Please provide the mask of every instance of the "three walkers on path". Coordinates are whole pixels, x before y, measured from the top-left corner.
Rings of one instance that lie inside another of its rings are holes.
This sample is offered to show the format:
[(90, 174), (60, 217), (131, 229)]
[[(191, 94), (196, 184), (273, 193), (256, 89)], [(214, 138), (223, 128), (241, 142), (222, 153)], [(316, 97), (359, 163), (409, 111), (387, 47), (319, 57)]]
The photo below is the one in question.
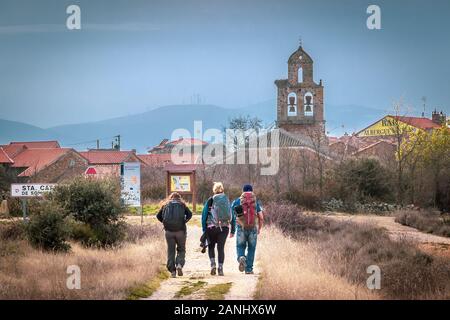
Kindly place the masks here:
[[(200, 240), (200, 245), (205, 253), (207, 248), (211, 266), (211, 275), (224, 276), (223, 267), (225, 259), (225, 245), (228, 237), (233, 238), (236, 234), (236, 248), (239, 271), (252, 274), (258, 235), (263, 227), (263, 215), (262, 206), (254, 194), (252, 185), (244, 185), (242, 194), (230, 204), (222, 183), (218, 182), (213, 184), (213, 195), (205, 202), (202, 214), (202, 224), (203, 234)], [(157, 218), (164, 226), (167, 245), (167, 268), (173, 277), (184, 275), (182, 269), (185, 263), (186, 241), (187, 232), (186, 223), (191, 219), (192, 214), (178, 193), (172, 193), (161, 205)], [(217, 265), (216, 262), (216, 246), (217, 248)]]

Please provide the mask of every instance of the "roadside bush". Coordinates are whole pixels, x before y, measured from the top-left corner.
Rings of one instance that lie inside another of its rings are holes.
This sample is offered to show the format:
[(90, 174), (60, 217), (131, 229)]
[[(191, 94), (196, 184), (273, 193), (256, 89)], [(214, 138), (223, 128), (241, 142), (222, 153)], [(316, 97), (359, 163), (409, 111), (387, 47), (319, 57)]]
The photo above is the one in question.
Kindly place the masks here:
[(25, 238), (25, 230), (24, 225), (22, 221), (16, 221), (12, 222), (0, 223), (0, 240), (20, 240)]
[(348, 207), (345, 205), (343, 201), (339, 199), (331, 198), (330, 200), (322, 202), (322, 207), (324, 211), (339, 212), (343, 212), (348, 211)]
[(71, 183), (58, 185), (51, 194), (54, 201), (73, 216), (76, 221), (80, 221), (88, 224), (92, 226), (107, 224), (120, 220), (122, 213), (122, 207), (120, 203), (120, 191), (118, 184), (112, 180), (99, 180), (95, 179), (75, 178)]
[(392, 174), (375, 159), (352, 159), (343, 162), (333, 169), (330, 173), (327, 179), (332, 181), (332, 187), (326, 192), (336, 199), (341, 199), (346, 203), (360, 202), (365, 203), (373, 201), (385, 201), (389, 202), (393, 201), (393, 189)]
[(79, 240), (85, 245), (101, 246), (103, 247), (117, 245), (124, 239), (123, 213), (123, 209), (120, 203), (119, 187), (118, 183), (112, 180), (99, 180), (78, 178), (67, 184), (60, 185), (55, 188), (51, 195), (51, 199), (65, 210), (78, 224), (71, 223), (73, 228), (72, 237)]
[(146, 186), (141, 190), (142, 194), (141, 195), (143, 200), (158, 200), (158, 201), (164, 198), (166, 194), (166, 189), (164, 185), (154, 185), (150, 186)]
[(26, 225), (26, 231), (29, 242), (34, 246), (45, 250), (54, 251), (66, 251), (70, 250), (70, 246), (66, 241), (70, 235), (70, 230), (66, 218), (61, 209), (48, 202), (43, 202), (40, 213), (33, 214)]
[(126, 225), (124, 221), (120, 221), (116, 223), (104, 224), (93, 227), (94, 237), (90, 239), (90, 245), (101, 247), (109, 247), (116, 246), (123, 242), (125, 238), (125, 233)]
[(311, 210), (321, 210), (321, 204), (320, 197), (318, 193), (313, 191), (305, 190), (293, 189), (289, 191), (282, 194), (281, 198), (288, 201), (293, 204), (301, 206)]
[(365, 286), (367, 276), (366, 270), (369, 265), (378, 265), (383, 273), (381, 294), (390, 299), (426, 299), (432, 297), (448, 298), (450, 291), (450, 261), (433, 257), (422, 252), (411, 243), (404, 241), (395, 241), (390, 238), (386, 230), (366, 224), (358, 224), (321, 216), (303, 214), (297, 206), (285, 203), (270, 203), (266, 208), (266, 221), (276, 226), (290, 236), (298, 240), (312, 243), (317, 247), (322, 259), (326, 261), (330, 272), (348, 279), (353, 283)]
[(443, 236), (450, 237), (450, 216), (442, 214), (442, 217), (439, 213), (435, 213), (430, 211), (399, 210), (396, 214), (395, 221), (401, 224), (412, 227), (424, 232), (438, 235)]
[(95, 234), (91, 226), (85, 223), (75, 221), (75, 220), (71, 219), (69, 223), (70, 229), (70, 235), (71, 239), (72, 239), (79, 242), (83, 245), (85, 246), (89, 246), (93, 244), (91, 240), (95, 238)]
[(115, 223), (111, 224), (97, 225), (93, 227), (85, 223), (73, 221), (70, 224), (71, 238), (74, 240), (79, 242), (83, 245), (89, 247), (112, 247), (118, 245), (125, 240), (126, 234), (126, 223), (122, 221)]

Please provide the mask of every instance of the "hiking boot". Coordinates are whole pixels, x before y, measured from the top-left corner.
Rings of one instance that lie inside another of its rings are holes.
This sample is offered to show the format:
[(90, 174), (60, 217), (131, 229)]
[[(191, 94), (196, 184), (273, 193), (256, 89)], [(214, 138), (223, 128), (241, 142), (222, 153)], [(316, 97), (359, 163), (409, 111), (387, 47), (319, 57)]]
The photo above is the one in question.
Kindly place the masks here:
[(245, 256), (241, 256), (239, 259), (239, 270), (240, 272), (244, 272), (244, 271), (246, 267), (246, 258)]
[(218, 270), (218, 275), (220, 276), (224, 276), (223, 267), (219, 267)]
[(181, 266), (177, 266), (176, 270), (178, 274), (178, 276), (181, 276), (179, 277), (183, 276), (182, 266), (181, 268)]
[(245, 271), (245, 274), (250, 274), (248, 275), (254, 274), (254, 271)]
[(176, 271), (172, 271), (171, 273), (171, 277), (174, 278), (176, 278)]
[(211, 275), (214, 275), (212, 276), (216, 275), (216, 267), (212, 267), (211, 270)]

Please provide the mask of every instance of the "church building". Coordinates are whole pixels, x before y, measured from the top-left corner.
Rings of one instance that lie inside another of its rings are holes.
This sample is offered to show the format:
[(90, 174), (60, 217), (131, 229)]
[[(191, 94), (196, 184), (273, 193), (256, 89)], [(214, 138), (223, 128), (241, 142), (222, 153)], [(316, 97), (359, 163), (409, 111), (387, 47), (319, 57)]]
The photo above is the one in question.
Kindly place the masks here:
[(325, 138), (324, 102), (323, 99), (323, 90), (322, 79), (318, 84), (314, 81), (313, 72), (313, 60), (304, 50), (301, 45), (288, 59), (288, 78), (274, 81), (277, 88), (277, 126), (282, 129), (294, 134), (307, 135), (311, 135), (311, 132), (319, 133)]

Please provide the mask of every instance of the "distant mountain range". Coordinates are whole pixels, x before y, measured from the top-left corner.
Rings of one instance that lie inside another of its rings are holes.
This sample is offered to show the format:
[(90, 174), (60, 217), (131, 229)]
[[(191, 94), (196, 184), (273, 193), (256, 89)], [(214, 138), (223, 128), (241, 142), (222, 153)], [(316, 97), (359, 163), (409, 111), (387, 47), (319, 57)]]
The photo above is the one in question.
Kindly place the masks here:
[[(112, 136), (121, 134), (121, 144), (123, 149), (136, 149), (140, 152), (145, 152), (147, 147), (151, 147), (157, 144), (164, 138), (170, 138), (173, 131), (179, 128), (187, 129), (193, 135), (194, 120), (201, 120), (203, 124), (203, 131), (209, 128), (222, 129), (232, 117), (240, 115), (258, 116), (266, 126), (272, 123), (276, 120), (276, 100), (269, 100), (261, 103), (242, 108), (225, 108), (214, 105), (174, 105), (161, 107), (142, 113), (94, 122), (58, 126), (45, 129), (22, 123), (0, 119), (0, 145), (11, 141), (30, 140), (39, 140), (54, 139), (59, 141), (62, 146), (71, 147), (81, 150), (96, 147), (95, 139), (100, 139), (100, 147), (106, 148), (111, 147)], [(345, 132), (351, 133), (361, 129), (385, 115), (384, 111), (358, 106), (325, 106), (325, 112), (327, 123), (327, 129), (330, 135), (341, 135)]]

